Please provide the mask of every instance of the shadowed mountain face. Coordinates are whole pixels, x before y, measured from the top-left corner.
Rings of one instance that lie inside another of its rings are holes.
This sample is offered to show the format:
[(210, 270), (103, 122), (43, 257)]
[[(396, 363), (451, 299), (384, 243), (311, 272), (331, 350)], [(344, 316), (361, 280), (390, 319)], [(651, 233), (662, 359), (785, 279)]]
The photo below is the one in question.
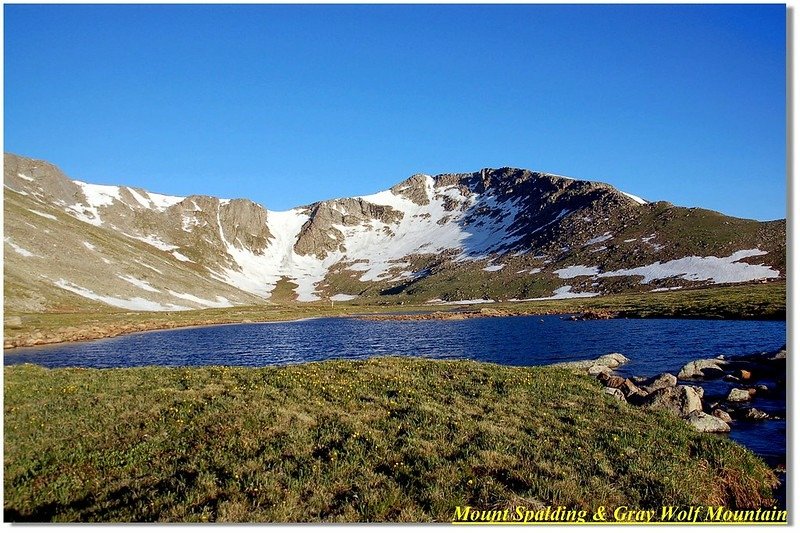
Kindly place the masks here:
[(384, 192), (367, 196), (329, 200), (282, 212), (271, 211), (246, 199), (226, 200), (204, 196), (174, 197), (123, 186), (99, 186), (72, 180), (48, 162), (5, 154), (5, 194), (4, 277), (6, 310), (25, 311), (119, 308), (163, 311), (251, 304), (279, 300), (446, 301), (586, 297), (606, 293), (668, 290), (689, 286), (773, 279), (785, 276), (785, 221), (763, 222), (739, 219), (702, 209), (677, 207), (665, 202), (650, 203), (605, 184), (512, 168), (488, 169), (469, 174), (415, 175)]

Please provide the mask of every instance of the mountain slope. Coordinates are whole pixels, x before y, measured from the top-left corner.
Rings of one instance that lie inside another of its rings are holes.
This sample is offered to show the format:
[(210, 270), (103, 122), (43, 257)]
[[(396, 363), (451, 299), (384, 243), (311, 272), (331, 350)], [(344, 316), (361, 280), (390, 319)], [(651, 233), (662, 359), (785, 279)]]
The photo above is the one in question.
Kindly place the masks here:
[(664, 202), (649, 203), (605, 184), (518, 169), (486, 169), (472, 174), (415, 175), (389, 190), (367, 196), (329, 200), (277, 213), (245, 199), (227, 200), (204, 196), (175, 197), (156, 194), (136, 188), (94, 185), (71, 180), (50, 163), (5, 154), (5, 308), (24, 311), (83, 308), (87, 305), (162, 310), (261, 303), (283, 298), (301, 301), (365, 299), (387, 301), (472, 300), (576, 297), (623, 291), (665, 290), (676, 287), (780, 278), (785, 270), (785, 221), (763, 222), (733, 218), (707, 210), (676, 207)]

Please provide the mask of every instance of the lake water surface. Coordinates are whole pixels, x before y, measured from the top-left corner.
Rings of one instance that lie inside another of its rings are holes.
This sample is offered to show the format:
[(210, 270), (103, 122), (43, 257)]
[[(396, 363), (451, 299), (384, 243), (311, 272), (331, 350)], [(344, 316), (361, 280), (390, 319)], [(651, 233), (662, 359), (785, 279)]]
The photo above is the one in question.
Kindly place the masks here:
[[(786, 323), (782, 321), (743, 321), (676, 319), (628, 319), (573, 321), (556, 316), (481, 318), (456, 321), (371, 321), (354, 318), (330, 318), (278, 323), (226, 325), (140, 333), (110, 339), (4, 351), (4, 364), (32, 363), (48, 367), (106, 367), (214, 365), (261, 366), (319, 361), (333, 358), (356, 359), (379, 355), (406, 355), (446, 359), (463, 358), (508, 365), (528, 366), (591, 358), (610, 352), (621, 352), (632, 360), (618, 371), (624, 375), (651, 376), (661, 372), (677, 373), (687, 361), (721, 355), (742, 355), (778, 349), (786, 343)], [(749, 447), (772, 464), (785, 463), (786, 427), (784, 420), (751, 423), (736, 422), (730, 437)], [(785, 416), (785, 400), (757, 399), (753, 405), (772, 414)], [(723, 382), (701, 383), (711, 393), (725, 394), (730, 385)]]

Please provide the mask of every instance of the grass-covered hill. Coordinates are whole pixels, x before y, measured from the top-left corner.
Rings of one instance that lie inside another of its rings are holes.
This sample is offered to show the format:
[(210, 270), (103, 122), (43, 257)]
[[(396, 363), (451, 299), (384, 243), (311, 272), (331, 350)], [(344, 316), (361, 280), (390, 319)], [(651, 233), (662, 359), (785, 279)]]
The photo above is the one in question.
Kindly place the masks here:
[(437, 361), (406, 358), (379, 358), (362, 361), (337, 361), (260, 369), (225, 367), (49, 370), (30, 365), (5, 367), (5, 521), (452, 521), (456, 505), (500, 509), (522, 504), (530, 509), (553, 504), (582, 509), (625, 504), (637, 508), (707, 504), (749, 509), (768, 505), (775, 476), (759, 458), (726, 438), (700, 434), (669, 413), (630, 407), (601, 392), (597, 381), (559, 369), (508, 367), (465, 361)]

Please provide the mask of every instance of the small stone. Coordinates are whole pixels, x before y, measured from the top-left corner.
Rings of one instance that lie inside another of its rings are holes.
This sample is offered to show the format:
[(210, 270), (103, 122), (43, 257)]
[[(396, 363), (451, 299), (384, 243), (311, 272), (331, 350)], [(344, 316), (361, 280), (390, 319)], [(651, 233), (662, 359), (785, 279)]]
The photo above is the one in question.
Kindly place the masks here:
[(598, 378), (605, 386), (619, 389), (626, 381), (623, 377), (614, 375), (609, 376), (609, 375), (602, 373), (598, 375)]
[(745, 402), (750, 401), (751, 397), (749, 392), (743, 389), (733, 388), (729, 393), (726, 399), (730, 402)]
[(616, 399), (624, 403), (627, 403), (626, 399), (624, 395), (621, 390), (616, 388), (610, 387), (605, 387), (601, 390), (606, 394), (610, 395)]
[(738, 372), (738, 377), (742, 380), (749, 380), (753, 377), (751, 371), (743, 369), (739, 369)]

